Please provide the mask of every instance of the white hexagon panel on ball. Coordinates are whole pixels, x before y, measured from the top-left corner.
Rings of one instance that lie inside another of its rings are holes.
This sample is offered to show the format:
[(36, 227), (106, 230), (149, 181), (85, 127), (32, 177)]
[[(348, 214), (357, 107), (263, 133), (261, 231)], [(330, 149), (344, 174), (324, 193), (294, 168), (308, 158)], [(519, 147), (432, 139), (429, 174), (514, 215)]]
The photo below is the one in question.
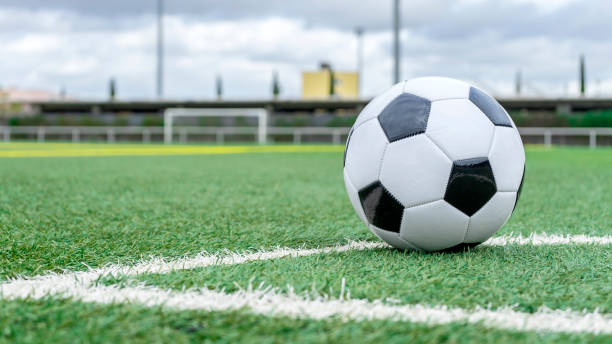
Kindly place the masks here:
[(449, 157), (452, 161), (479, 157), (487, 157), (494, 133), (494, 124), (472, 103), (466, 99), (452, 99), (450, 100), (442, 100), (433, 102), (426, 132), (428, 137), (438, 145)]
[(497, 183), (498, 191), (516, 192), (520, 187), (524, 172), (525, 156), (523, 145), (520, 136), (515, 128), (511, 127), (496, 127), (491, 149), (488, 155)]
[(380, 177), (382, 183), (405, 207), (409, 207), (442, 199), (446, 189), (446, 182), (451, 171), (452, 161), (424, 135), (421, 134), (389, 144), (384, 156)]
[(463, 243), (464, 238), (468, 225), (469, 217), (443, 200), (433, 202), (405, 209), (400, 234), (401, 238), (426, 251), (435, 251), (450, 248)]
[(379, 171), (383, 156), (388, 142), (378, 122), (374, 119), (364, 123), (353, 130), (349, 138), (347, 143), (345, 163), (345, 170), (355, 188), (360, 189), (378, 180)]

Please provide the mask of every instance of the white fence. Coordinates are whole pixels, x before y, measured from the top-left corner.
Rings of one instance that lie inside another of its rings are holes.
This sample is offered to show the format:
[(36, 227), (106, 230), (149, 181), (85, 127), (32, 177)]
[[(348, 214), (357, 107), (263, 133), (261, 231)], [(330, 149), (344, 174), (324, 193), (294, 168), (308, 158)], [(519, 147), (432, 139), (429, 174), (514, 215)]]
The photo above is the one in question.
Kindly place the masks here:
[[(144, 143), (157, 142), (163, 142), (164, 131), (163, 127), (74, 127), (54, 126), (40, 127), (22, 126), (8, 127), (0, 127), (0, 139), (6, 142), (16, 139), (34, 139), (40, 142), (53, 140), (70, 141), (74, 142), (100, 140), (112, 143), (118, 141), (140, 141)], [(343, 144), (351, 128), (311, 127), (269, 127), (267, 131), (267, 140), (273, 142), (291, 140), (294, 144), (310, 141), (315, 137), (336, 144)], [(538, 138), (538, 142), (549, 146), (555, 143), (555, 138), (568, 138), (581, 137), (587, 139), (589, 147), (596, 147), (599, 143), (597, 138), (606, 137), (609, 145), (612, 140), (612, 128), (518, 128), (524, 139)], [(213, 138), (215, 142), (220, 144), (225, 142), (227, 137), (232, 135), (251, 136), (256, 140), (258, 133), (257, 127), (175, 127), (174, 135), (180, 143), (205, 141), (203, 137)]]
[(553, 142), (553, 137), (588, 137), (589, 146), (594, 149), (597, 145), (597, 138), (603, 136), (612, 137), (612, 128), (547, 128), (526, 127), (518, 129), (522, 137), (529, 137), (538, 136), (543, 137), (543, 143), (547, 146), (551, 146)]

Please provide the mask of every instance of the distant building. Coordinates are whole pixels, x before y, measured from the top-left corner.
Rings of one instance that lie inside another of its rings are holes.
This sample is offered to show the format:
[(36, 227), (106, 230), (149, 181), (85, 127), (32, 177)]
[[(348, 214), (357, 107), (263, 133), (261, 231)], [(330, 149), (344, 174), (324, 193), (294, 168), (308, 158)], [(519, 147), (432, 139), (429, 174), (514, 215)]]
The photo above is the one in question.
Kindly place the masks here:
[(41, 90), (29, 90), (13, 88), (8, 88), (6, 89), (0, 89), (0, 101), (7, 102), (30, 102), (45, 101), (62, 100), (65, 98), (63, 96), (57, 93)]
[[(350, 99), (354, 99), (359, 97), (359, 77), (357, 72), (344, 72), (334, 71), (327, 65), (323, 65), (319, 71), (308, 71), (302, 72), (302, 99), (325, 99), (329, 98)], [(332, 91), (331, 79), (332, 74), (334, 81)]]
[(0, 117), (4, 117), (14, 115), (27, 115), (32, 113), (35, 107), (30, 104), (33, 102), (56, 101), (61, 101), (69, 99), (65, 96), (64, 91), (57, 93), (41, 90), (29, 90), (10, 87), (5, 89), (0, 88)]

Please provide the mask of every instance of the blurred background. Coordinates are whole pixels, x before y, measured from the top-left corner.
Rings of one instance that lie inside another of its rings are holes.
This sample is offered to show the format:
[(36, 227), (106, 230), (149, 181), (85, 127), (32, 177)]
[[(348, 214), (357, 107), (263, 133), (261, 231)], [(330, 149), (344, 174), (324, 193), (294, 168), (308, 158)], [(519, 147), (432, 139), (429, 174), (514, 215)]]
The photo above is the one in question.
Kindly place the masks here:
[[(228, 1), (164, 0), (100, 1), (56, 0), (1, 0), (0, 11), (0, 140), (52, 140), (161, 141), (164, 111), (169, 108), (265, 108), (269, 114), (269, 142), (343, 141), (357, 114), (370, 99), (399, 80), (430, 75), (454, 77), (476, 84), (499, 99), (521, 129), (527, 143), (611, 145), (612, 109), (612, 20), (612, 2), (606, 1), (538, 0), (511, 0), (409, 1), (405, 0), (323, 1), (238, 0)], [(179, 142), (213, 141), (220, 142), (253, 140), (249, 130), (257, 125), (257, 119), (234, 117), (196, 117), (175, 122), (180, 128), (175, 131)]]

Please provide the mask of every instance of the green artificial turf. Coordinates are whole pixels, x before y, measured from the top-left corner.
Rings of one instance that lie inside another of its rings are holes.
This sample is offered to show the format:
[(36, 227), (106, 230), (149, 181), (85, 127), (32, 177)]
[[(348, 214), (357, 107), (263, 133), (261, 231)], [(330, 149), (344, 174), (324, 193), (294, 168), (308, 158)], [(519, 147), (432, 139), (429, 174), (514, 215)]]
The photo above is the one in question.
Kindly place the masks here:
[[(55, 158), (0, 158), (0, 281), (22, 275), (30, 276), (55, 271), (80, 270), (112, 263), (128, 264), (150, 256), (179, 257), (200, 252), (239, 251), (277, 247), (321, 247), (345, 243), (347, 239), (378, 241), (356, 217), (343, 188), (341, 153), (259, 154), (219, 155)], [(468, 252), (451, 254), (405, 253), (387, 249), (282, 259), (224, 267), (218, 266), (160, 275), (139, 276), (141, 282), (173, 288), (209, 286), (228, 290), (263, 282), (282, 289), (289, 284), (299, 290), (337, 295), (343, 277), (353, 298), (393, 298), (408, 303), (444, 304), (465, 307), (490, 304), (495, 307), (517, 304), (517, 309), (529, 312), (542, 305), (559, 309), (611, 311), (612, 277), (611, 246), (512, 246), (480, 248)], [(492, 330), (473, 325), (456, 324), (431, 327), (409, 323), (295, 320), (250, 315), (244, 312), (218, 313), (172, 311), (126, 305), (101, 306), (51, 299), (39, 301), (0, 301), (0, 342), (114, 342), (129, 341), (154, 342), (220, 341), (271, 342), (379, 342), (383, 341), (412, 342), (572, 342), (611, 341), (609, 336), (542, 334)], [(536, 233), (610, 235), (612, 228), (612, 149), (559, 148), (527, 150), (527, 171), (521, 200), (509, 222), (500, 230), (499, 235)], [(121, 278), (104, 282), (130, 283)]]
[(524, 186), (517, 209), (506, 226), (502, 228), (502, 232), (510, 232), (525, 233), (536, 232), (601, 235), (612, 234), (612, 149), (606, 148), (591, 150), (584, 148), (554, 148), (550, 149), (536, 148), (526, 150), (526, 173)]
[(78, 158), (0, 159), (0, 242), (6, 243), (0, 247), (0, 279), (21, 274), (39, 274), (48, 270), (77, 269), (113, 262), (130, 262), (152, 255), (173, 257), (202, 251), (237, 250), (277, 246), (327, 246), (350, 239), (374, 239), (359, 223), (344, 193), (341, 171), (341, 154), (305, 153), (301, 154), (267, 154), (208, 156)]

